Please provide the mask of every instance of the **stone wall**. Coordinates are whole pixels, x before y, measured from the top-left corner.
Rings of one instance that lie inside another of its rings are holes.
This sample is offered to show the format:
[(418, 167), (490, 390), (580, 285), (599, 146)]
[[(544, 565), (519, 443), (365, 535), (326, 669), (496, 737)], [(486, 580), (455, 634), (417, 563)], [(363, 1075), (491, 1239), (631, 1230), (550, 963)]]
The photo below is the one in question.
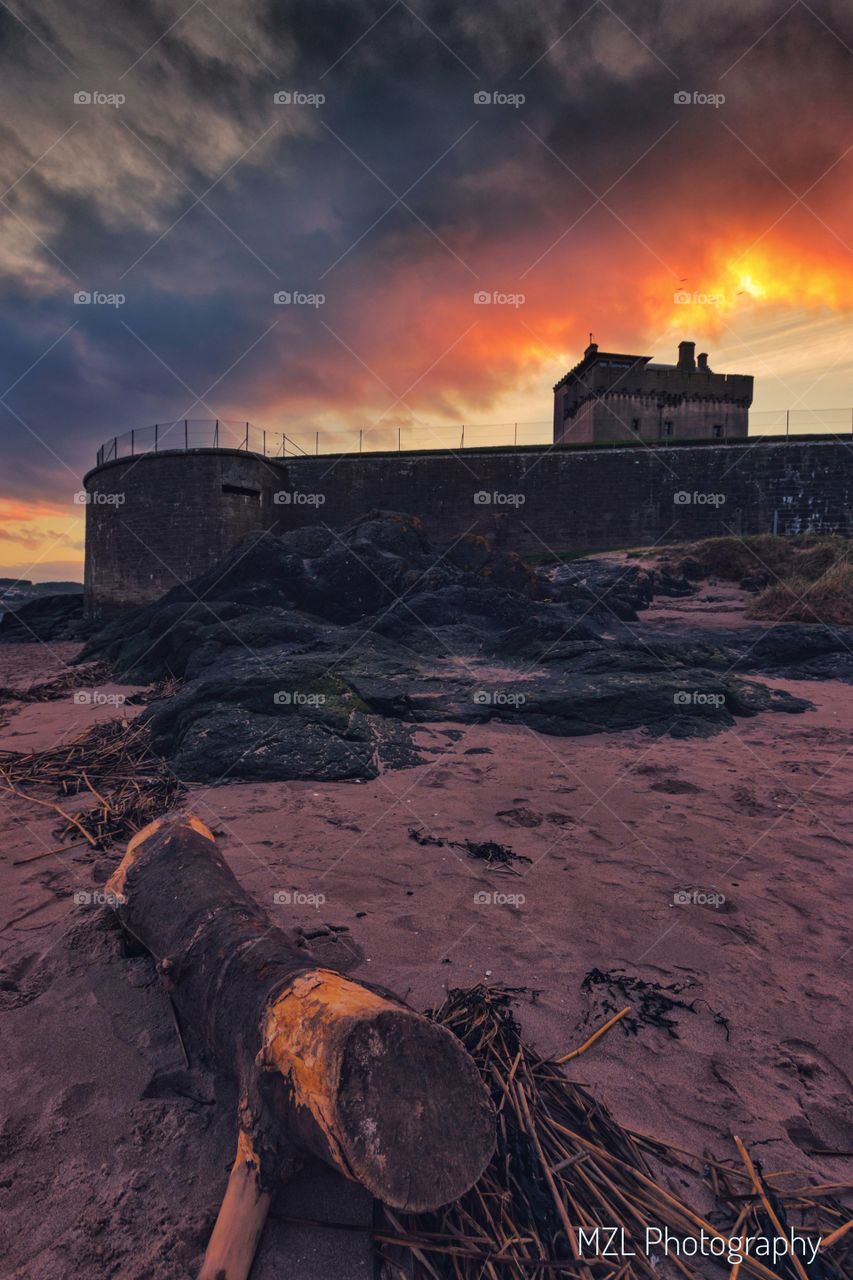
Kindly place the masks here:
[(84, 585), (89, 616), (102, 617), (155, 598), (179, 583), (185, 583), (210, 567), (247, 534), (272, 525), (275, 519), (271, 493), (277, 484), (275, 468), (256, 455), (224, 450), (200, 450), (149, 455), (107, 463), (87, 475), (86, 546)]
[[(726, 534), (824, 532), (852, 533), (853, 441), (813, 436), (790, 440), (571, 448), (546, 446), (415, 453), (307, 457), (274, 462), (250, 454), (209, 451), (165, 454), (106, 464), (85, 478), (89, 494), (124, 495), (121, 505), (91, 498), (87, 510), (86, 588), (89, 612), (98, 616), (149, 599), (209, 568), (246, 533), (272, 527), (282, 530), (321, 522), (339, 527), (376, 508), (416, 513), (436, 541), (449, 542), (468, 532), (481, 532), (523, 552), (619, 548)], [(257, 497), (223, 491), (223, 486), (254, 489)]]
[(602, 396), (585, 400), (574, 414), (564, 419), (556, 438), (563, 444), (587, 444), (595, 442), (635, 442), (639, 439), (652, 442), (669, 437), (680, 442), (695, 440), (747, 438), (749, 407), (725, 400), (691, 397), (671, 397), (667, 403), (657, 396), (606, 393)]

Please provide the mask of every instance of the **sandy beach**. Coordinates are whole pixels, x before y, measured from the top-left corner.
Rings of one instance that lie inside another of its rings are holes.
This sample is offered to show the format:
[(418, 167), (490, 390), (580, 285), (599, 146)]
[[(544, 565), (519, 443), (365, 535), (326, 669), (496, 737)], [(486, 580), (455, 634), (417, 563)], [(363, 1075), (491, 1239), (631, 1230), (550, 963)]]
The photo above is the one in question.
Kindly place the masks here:
[[(794, 1169), (828, 1183), (851, 1179), (853, 1159), (816, 1153), (853, 1150), (849, 1016), (838, 989), (849, 978), (853, 941), (848, 912), (851, 766), (849, 751), (853, 688), (840, 682), (775, 681), (815, 707), (801, 715), (759, 714), (709, 738), (681, 742), (634, 731), (570, 739), (539, 735), (520, 724), (430, 725), (417, 730), (426, 763), (360, 783), (246, 783), (192, 788), (186, 806), (212, 828), (236, 874), (283, 927), (311, 934), (318, 957), (394, 989), (420, 1010), (435, 1004), (447, 989), (486, 980), (522, 987), (517, 1009), (526, 1037), (546, 1057), (568, 1051), (606, 1018), (606, 989), (586, 975), (617, 972), (673, 990), (672, 1031), (640, 1020), (634, 1034), (616, 1026), (572, 1071), (624, 1124), (695, 1151), (731, 1156), (731, 1134), (739, 1133), (770, 1169)], [(198, 1071), (187, 1073), (168, 1002), (147, 956), (129, 955), (99, 892), (117, 859), (82, 849), (56, 851), (54, 814), (6, 793), (0, 798), (3, 1010), (0, 1276), (34, 1280), (184, 1277), (198, 1268), (233, 1156), (232, 1101)], [(252, 1280), (288, 1274), (299, 1280), (368, 1280), (370, 1198), (317, 1164), (309, 1164), (277, 1195)], [(138, 707), (81, 705), (70, 692), (54, 703), (4, 706), (0, 749), (27, 751), (69, 739), (98, 719), (137, 714)], [(743, 621), (742, 592), (705, 587), (696, 598), (656, 602), (639, 625), (653, 628), (700, 615), (703, 626)], [(0, 648), (0, 684), (22, 687), (61, 670), (75, 646)], [(450, 841), (497, 839), (526, 859), (509, 871), (491, 870), (453, 847), (419, 843), (410, 832)], [(300, 1218), (350, 1224), (351, 1230), (300, 1224)], [(101, 694), (128, 694), (132, 688), (104, 685)]]

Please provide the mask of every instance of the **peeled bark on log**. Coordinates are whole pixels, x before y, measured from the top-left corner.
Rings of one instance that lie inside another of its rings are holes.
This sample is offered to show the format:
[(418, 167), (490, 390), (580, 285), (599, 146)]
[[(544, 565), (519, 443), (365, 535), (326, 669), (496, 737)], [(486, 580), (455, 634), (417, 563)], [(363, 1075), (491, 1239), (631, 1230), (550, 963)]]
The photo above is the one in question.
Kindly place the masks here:
[[(391, 1206), (410, 1211), (432, 1210), (461, 1196), (477, 1180), (492, 1155), (495, 1139), (494, 1116), (485, 1087), (471, 1058), (457, 1038), (382, 989), (355, 982), (316, 963), (296, 948), (235, 879), (209, 831), (198, 819), (181, 816), (157, 820), (135, 837), (107, 886), (122, 924), (154, 955), (165, 978), (190, 1049), (238, 1082), (240, 1146), (217, 1232), (231, 1200), (242, 1203), (248, 1177), (258, 1235), (268, 1203), (261, 1200), (283, 1173), (291, 1170), (294, 1151), (311, 1151)], [(241, 1275), (239, 1269), (220, 1269), (219, 1275)]]

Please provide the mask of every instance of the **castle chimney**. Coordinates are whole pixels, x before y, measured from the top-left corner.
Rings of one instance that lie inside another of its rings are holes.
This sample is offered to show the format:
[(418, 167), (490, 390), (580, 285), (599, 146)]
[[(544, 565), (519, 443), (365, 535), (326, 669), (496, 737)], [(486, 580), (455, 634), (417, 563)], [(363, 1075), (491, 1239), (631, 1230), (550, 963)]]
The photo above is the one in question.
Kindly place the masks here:
[(699, 371), (706, 372), (710, 372), (708, 365), (708, 353), (700, 353), (697, 358), (697, 366)]
[(682, 371), (695, 371), (695, 342), (683, 341), (679, 343), (678, 353), (678, 363), (677, 367)]
[(584, 356), (587, 357), (596, 354), (598, 351), (598, 344), (591, 340), (588, 346), (584, 352)]

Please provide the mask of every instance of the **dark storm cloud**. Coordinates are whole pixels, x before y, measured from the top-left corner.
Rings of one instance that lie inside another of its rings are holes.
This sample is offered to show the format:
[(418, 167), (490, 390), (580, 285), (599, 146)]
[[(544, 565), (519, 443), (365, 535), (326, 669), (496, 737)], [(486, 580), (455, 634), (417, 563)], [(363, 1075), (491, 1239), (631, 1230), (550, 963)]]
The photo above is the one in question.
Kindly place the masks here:
[[(74, 472), (86, 470), (101, 439), (132, 426), (180, 415), (237, 417), (293, 414), (301, 421), (339, 407), (342, 422), (380, 408), (416, 380), (468, 324), (472, 291), (482, 283), (503, 287), (527, 272), (534, 328), (555, 337), (559, 301), (594, 297), (596, 286), (614, 316), (639, 308), (637, 299), (613, 293), (612, 277), (655, 266), (657, 254), (678, 278), (718, 220), (757, 203), (772, 216), (791, 201), (772, 170), (799, 192), (831, 165), (850, 141), (851, 105), (837, 91), (849, 81), (853, 25), (847, 4), (798, 5), (778, 23), (787, 3), (681, 0), (465, 5), (434, 0), (400, 3), (210, 1), (194, 4), (40, 0), (0, 13), (3, 219), (0, 391), (17, 381), (0, 412), (6, 490), (60, 492)], [(494, 389), (521, 375), (508, 327), (475, 349), (465, 344), (418, 388), (422, 409), (451, 413), (466, 403), (487, 407)], [(272, 304), (276, 289), (322, 290), (327, 299), (322, 312), (291, 312)], [(728, 134), (713, 107), (674, 108), (678, 90), (727, 94)], [(277, 88), (326, 95), (323, 107), (274, 105)], [(475, 105), (477, 91), (525, 94), (525, 107)], [(121, 307), (75, 305), (78, 290), (124, 294)], [(125, 95), (120, 107), (74, 104), (80, 91)], [(583, 212), (613, 183), (612, 214)], [(551, 253), (547, 248), (575, 220), (578, 228)], [(806, 50), (812, 71), (795, 74)]]

